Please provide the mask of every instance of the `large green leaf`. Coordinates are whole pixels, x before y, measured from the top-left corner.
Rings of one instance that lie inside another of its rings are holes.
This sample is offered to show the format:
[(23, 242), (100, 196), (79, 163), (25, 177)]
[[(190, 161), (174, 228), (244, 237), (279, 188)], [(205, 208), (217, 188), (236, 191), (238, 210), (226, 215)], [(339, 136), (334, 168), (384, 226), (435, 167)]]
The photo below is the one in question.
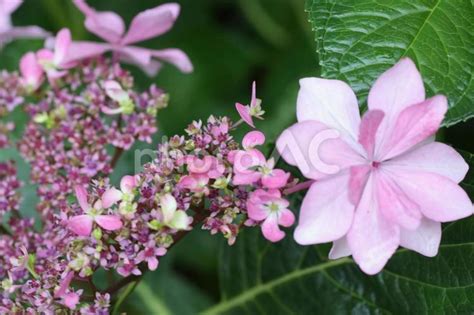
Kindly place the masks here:
[(395, 254), (381, 273), (375, 276), (365, 276), (349, 258), (332, 261), (327, 260), (328, 246), (297, 246), (290, 237), (278, 244), (274, 245), (262, 239), (258, 231), (247, 231), (233, 248), (224, 247), (220, 270), (223, 301), (203, 313), (208, 314), (316, 314), (390, 314), (466, 314), (474, 311), (474, 220), (472, 218), (445, 226), (439, 255), (434, 258), (428, 258), (407, 250), (401, 249)]
[(307, 0), (307, 7), (312, 25), (315, 31), (321, 68), (323, 77), (340, 79), (350, 83), (359, 96), (365, 99), (370, 86), (379, 75), (403, 56), (409, 56), (416, 62), (423, 76), (428, 95), (439, 93), (448, 95), (450, 106), (445, 122), (447, 126), (466, 120), (474, 116), (474, 84), (472, 80), (472, 74), (474, 66), (474, 15), (473, 2), (469, 0), (400, 0), (396, 1), (354, 0), (341, 1), (333, 0)]

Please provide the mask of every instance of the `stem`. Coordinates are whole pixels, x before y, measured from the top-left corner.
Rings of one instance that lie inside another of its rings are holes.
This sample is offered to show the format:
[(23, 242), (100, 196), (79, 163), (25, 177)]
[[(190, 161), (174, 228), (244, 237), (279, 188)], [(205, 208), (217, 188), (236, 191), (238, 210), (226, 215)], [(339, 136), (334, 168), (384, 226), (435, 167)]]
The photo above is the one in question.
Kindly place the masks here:
[(116, 148), (114, 155), (111, 162), (111, 168), (114, 169), (117, 163), (124, 151), (123, 148)]
[(315, 181), (316, 180), (310, 180), (303, 182), (299, 183), (292, 187), (285, 190), (283, 191), (284, 195), (289, 195), (299, 191), (308, 189)]
[(236, 122), (236, 123), (231, 126), (231, 129), (234, 129), (243, 123), (244, 121), (245, 120), (241, 119), (240, 120)]

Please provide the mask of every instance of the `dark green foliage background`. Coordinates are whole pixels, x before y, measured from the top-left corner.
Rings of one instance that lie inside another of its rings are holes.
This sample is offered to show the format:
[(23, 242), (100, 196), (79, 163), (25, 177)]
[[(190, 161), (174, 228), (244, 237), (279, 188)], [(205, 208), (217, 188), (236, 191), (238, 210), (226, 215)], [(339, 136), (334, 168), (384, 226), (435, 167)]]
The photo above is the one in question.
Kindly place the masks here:
[[(275, 246), (264, 241), (258, 231), (245, 231), (234, 247), (227, 247), (220, 237), (210, 237), (207, 232), (194, 231), (160, 261), (160, 267), (155, 273), (149, 273), (120, 310), (133, 314), (193, 314), (204, 311), (210, 314), (313, 314), (414, 313), (419, 314), (452, 313), (468, 313), (474, 310), (474, 222), (469, 219), (446, 226), (439, 257), (430, 259), (405, 251), (396, 254), (383, 273), (374, 277), (365, 276), (348, 259), (335, 263), (327, 261), (328, 246), (300, 247), (290, 237)], [(154, 140), (156, 145), (161, 137), (180, 133), (192, 119), (207, 119), (210, 114), (237, 117), (233, 107), (236, 101), (249, 102), (251, 81), (257, 80), (257, 90), (267, 114), (266, 120), (257, 124), (272, 142), (286, 126), (295, 122), (295, 103), (299, 77), (321, 75), (320, 60), (323, 75), (337, 78), (339, 69), (328, 66), (327, 54), (318, 61), (315, 38), (325, 29), (312, 33), (311, 28), (322, 27), (333, 1), (308, 1), (307, 6), (313, 24), (308, 23), (304, 0), (181, 0), (182, 12), (175, 28), (168, 34), (144, 43), (148, 47), (156, 48), (177, 47), (187, 51), (196, 68), (192, 75), (184, 75), (169, 65), (155, 78), (150, 79), (132, 67), (139, 88), (145, 88), (153, 82), (171, 93), (170, 107), (159, 113), (159, 134)], [(83, 15), (68, 1), (58, 0), (28, 0), (12, 17), (16, 25), (37, 24), (53, 32), (69, 26), (75, 39), (96, 39), (83, 28)], [(89, 0), (90, 4), (101, 10), (117, 11), (128, 23), (137, 12), (164, 2), (147, 0)], [(468, 152), (474, 152), (473, 122), (466, 122), (443, 130), (440, 134), (444, 141)], [(17, 41), (7, 46), (0, 54), (0, 68), (15, 69), (23, 52), (42, 47), (42, 41)], [(388, 58), (364, 77), (339, 77), (355, 85), (364, 98), (364, 89), (392, 61)], [(124, 155), (113, 176), (115, 180), (134, 171), (134, 150), (146, 147), (142, 145)], [(25, 198), (22, 209), (25, 214), (34, 215), (35, 195), (34, 187), (23, 188)], [(379, 56), (400, 57), (399, 52), (389, 45), (396, 40), (385, 34), (386, 45), (379, 53), (374, 49), (367, 57)], [(21, 176), (26, 182), (29, 170), (13, 150), (2, 150), (0, 160), (14, 158), (21, 163)], [(465, 26), (466, 18), (456, 20), (456, 14), (472, 14), (472, 2), (461, 0), (463, 10), (446, 12), (457, 22)], [(426, 17), (426, 11), (437, 5), (435, 1), (417, 1), (418, 5), (408, 6), (421, 9), (420, 18)], [(462, 104), (455, 105), (473, 113), (472, 87)], [(327, 25), (335, 36), (349, 36), (344, 25)], [(19, 137), (25, 116), (19, 110), (13, 114), (19, 128), (14, 135)], [(337, 1), (340, 10), (355, 7), (356, 1)], [(473, 54), (472, 27), (467, 32), (468, 53)], [(472, 74), (472, 57), (467, 68), (457, 68), (460, 74)], [(373, 9), (369, 1), (365, 1), (357, 12)], [(456, 78), (452, 82), (447, 80), (446, 86), (463, 88)], [(438, 86), (433, 80), (427, 84), (430, 95)], [(449, 6), (458, 1), (440, 0), (442, 6)], [(417, 28), (416, 14), (412, 20), (404, 21)], [(375, 24), (360, 17), (362, 26)], [(386, 1), (389, 5), (398, 6), (399, 1)], [(466, 187), (472, 191), (473, 182), (465, 182)]]

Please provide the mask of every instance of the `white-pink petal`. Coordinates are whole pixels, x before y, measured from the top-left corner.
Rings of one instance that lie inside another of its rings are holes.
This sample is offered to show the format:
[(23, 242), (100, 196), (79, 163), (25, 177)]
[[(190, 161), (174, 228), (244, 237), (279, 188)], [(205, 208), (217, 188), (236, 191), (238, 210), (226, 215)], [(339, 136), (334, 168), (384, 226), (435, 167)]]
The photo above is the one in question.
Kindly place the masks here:
[(55, 44), (54, 53), (54, 57), (53, 61), (56, 66), (61, 66), (66, 58), (71, 42), (71, 34), (68, 28), (62, 28), (58, 33), (56, 37)]
[(265, 143), (265, 136), (261, 131), (255, 130), (247, 133), (244, 137), (242, 141), (242, 145), (244, 149), (248, 150)]
[(344, 82), (337, 80), (330, 80), (318, 78), (305, 78), (300, 80), (300, 88), (297, 100), (297, 117), (299, 122), (310, 120), (315, 120), (324, 124), (328, 127), (336, 129), (343, 133), (343, 137), (348, 136), (354, 142), (357, 138), (360, 122), (360, 117), (358, 103), (355, 95), (351, 88)]
[(106, 230), (113, 231), (120, 229), (123, 225), (123, 224), (119, 216), (115, 215), (100, 215), (96, 217), (95, 216), (95, 221), (98, 225)]
[(349, 229), (352, 223), (354, 211), (354, 205), (349, 201), (348, 194), (348, 186), (349, 176), (347, 173), (316, 182), (309, 189), (302, 203), (301, 208), (298, 225), (294, 233), (294, 237), (297, 243), (304, 245), (316, 244), (330, 242), (338, 239), (345, 235)]
[(278, 219), (276, 215), (271, 215), (267, 217), (267, 219), (263, 222), (262, 227), (262, 232), (265, 238), (272, 242), (277, 242), (284, 238), (285, 234), (283, 231), (281, 231), (278, 225)]
[(385, 170), (390, 171), (392, 177), (409, 198), (419, 205), (423, 215), (432, 220), (439, 222), (447, 222), (456, 220), (470, 216), (473, 212), (473, 206), (467, 194), (457, 183), (446, 177), (431, 173), (414, 170), (410, 171), (392, 170), (388, 165)]
[(385, 165), (389, 165), (391, 169), (395, 170), (398, 169), (406, 171), (416, 170), (429, 172), (444, 176), (452, 180), (457, 183), (461, 182), (467, 174), (469, 167), (460, 154), (450, 146), (439, 142), (432, 142), (410, 151), (389, 161), (384, 162)]
[(423, 218), (419, 227), (415, 230), (407, 230), (402, 228), (400, 232), (400, 246), (404, 247), (408, 249), (413, 250), (425, 256), (429, 257), (433, 257), (437, 255), (441, 239), (442, 232), (441, 227), (441, 223), (430, 220), (426, 218)]
[(370, 176), (365, 189), (355, 213), (353, 223), (347, 235), (348, 242), (353, 258), (362, 270), (366, 273), (372, 275), (380, 272), (390, 258), (399, 246), (400, 232), (398, 225), (384, 218), (377, 207), (377, 203), (375, 199), (374, 184), (372, 176)]
[(329, 260), (330, 259), (338, 259), (344, 257), (350, 256), (351, 252), (347, 241), (347, 237), (345, 236), (335, 241), (334, 241), (331, 249), (328, 255)]
[(293, 225), (295, 221), (295, 217), (292, 211), (288, 209), (282, 209), (278, 214), (278, 224), (285, 227), (289, 227)]
[(437, 95), (423, 102), (408, 107), (403, 110), (397, 118), (391, 131), (386, 133), (389, 137), (381, 140), (381, 146), (377, 152), (380, 159), (387, 160), (402, 154), (436, 133), (439, 128), (442, 121), (448, 108), (447, 100), (445, 96)]
[(106, 209), (110, 208), (113, 205), (122, 199), (123, 193), (117, 189), (113, 187), (104, 192), (101, 199), (103, 208)]
[(75, 233), (80, 236), (89, 236), (92, 230), (93, 220), (94, 222), (93, 218), (89, 215), (79, 215), (73, 217), (69, 219), (67, 224), (69, 229)]
[(137, 185), (137, 178), (134, 176), (127, 175), (123, 177), (122, 178), (120, 184), (121, 191), (125, 193), (131, 193), (133, 190)]
[(168, 49), (154, 50), (150, 50), (151, 56), (156, 58), (162, 61), (165, 61), (173, 65), (177, 68), (184, 73), (189, 73), (193, 72), (194, 67), (191, 61), (186, 53), (179, 49), (173, 48), (166, 48)]

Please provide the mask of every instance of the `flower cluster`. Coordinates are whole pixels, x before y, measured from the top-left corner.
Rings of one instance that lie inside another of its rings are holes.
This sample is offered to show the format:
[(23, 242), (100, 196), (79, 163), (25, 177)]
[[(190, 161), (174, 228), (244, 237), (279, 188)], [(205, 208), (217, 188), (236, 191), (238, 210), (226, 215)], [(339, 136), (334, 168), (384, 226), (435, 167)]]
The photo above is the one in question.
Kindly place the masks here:
[(21, 182), (17, 179), (17, 172), (14, 163), (9, 161), (10, 162), (0, 162), (0, 221), (3, 221), (4, 214), (8, 211), (19, 211), (20, 196), (18, 190), (21, 186)]

